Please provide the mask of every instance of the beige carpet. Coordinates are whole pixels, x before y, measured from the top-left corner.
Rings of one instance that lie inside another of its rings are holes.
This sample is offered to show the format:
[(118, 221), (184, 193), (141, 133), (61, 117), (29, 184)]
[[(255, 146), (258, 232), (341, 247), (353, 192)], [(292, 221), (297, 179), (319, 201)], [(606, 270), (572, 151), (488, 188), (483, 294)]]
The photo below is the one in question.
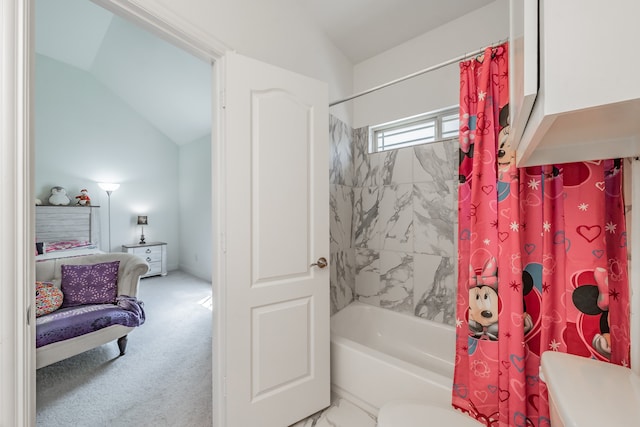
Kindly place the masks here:
[(41, 369), (37, 371), (37, 426), (48, 427), (146, 426), (201, 427), (212, 426), (212, 364), (211, 349), (212, 311), (205, 306), (211, 295), (211, 284), (176, 270), (165, 277), (148, 278), (141, 280), (139, 297), (145, 304), (147, 322), (130, 334), (126, 355), (119, 358), (117, 344), (113, 342)]

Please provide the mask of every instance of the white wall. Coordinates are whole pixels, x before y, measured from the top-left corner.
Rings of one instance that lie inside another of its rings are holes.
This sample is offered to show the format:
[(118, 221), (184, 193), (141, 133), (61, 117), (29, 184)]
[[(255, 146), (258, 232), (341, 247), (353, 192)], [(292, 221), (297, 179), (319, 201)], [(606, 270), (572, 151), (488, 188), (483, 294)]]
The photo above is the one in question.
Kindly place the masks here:
[(211, 139), (211, 134), (197, 140), (179, 147), (179, 209), (180, 225), (179, 229), (180, 241), (180, 269), (184, 271), (206, 280), (212, 280), (213, 239), (212, 230)]
[(98, 181), (117, 182), (122, 186), (111, 195), (111, 251), (119, 251), (122, 244), (137, 243), (141, 231), (135, 223), (137, 214), (149, 215), (149, 225), (145, 230), (146, 242), (163, 241), (168, 243), (168, 269), (176, 269), (178, 264), (179, 231), (178, 188), (178, 147), (88, 73), (41, 55), (36, 55), (35, 97), (35, 195), (46, 204), (51, 186), (59, 185), (66, 188), (71, 199), (83, 188), (87, 188), (93, 204), (101, 206), (102, 237), (101, 248), (108, 251), (108, 199), (106, 193), (97, 186)]
[[(509, 0), (497, 0), (488, 5), (354, 66), (354, 91), (359, 92), (443, 62), (466, 53), (474, 51), (507, 39), (509, 34)], [(459, 67), (454, 64), (409, 80), (362, 97), (353, 101), (354, 117), (353, 124), (354, 128), (383, 123), (393, 120), (457, 105), (459, 101)]]
[[(333, 44), (313, 21), (306, 9), (296, 0), (271, 0), (267, 1), (245, 0), (139, 0), (138, 3), (148, 10), (164, 13), (168, 11), (213, 37), (239, 53), (329, 83), (329, 99), (334, 100), (351, 94), (353, 90), (352, 79), (353, 65)], [(331, 113), (348, 124), (352, 122), (350, 105), (346, 104), (332, 109)]]

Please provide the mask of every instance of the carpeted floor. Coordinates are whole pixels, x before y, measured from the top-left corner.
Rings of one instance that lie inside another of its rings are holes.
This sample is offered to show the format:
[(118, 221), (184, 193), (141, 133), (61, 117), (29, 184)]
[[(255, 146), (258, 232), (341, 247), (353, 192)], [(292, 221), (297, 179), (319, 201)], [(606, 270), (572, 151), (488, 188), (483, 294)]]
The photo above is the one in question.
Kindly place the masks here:
[(212, 344), (211, 333), (212, 313), (210, 309), (211, 284), (176, 270), (165, 277), (148, 278), (141, 280), (138, 298), (145, 303), (146, 323), (130, 333), (126, 355), (119, 358), (117, 344), (113, 342), (38, 370), (37, 375), (37, 426), (48, 427), (148, 426), (195, 427), (212, 425)]

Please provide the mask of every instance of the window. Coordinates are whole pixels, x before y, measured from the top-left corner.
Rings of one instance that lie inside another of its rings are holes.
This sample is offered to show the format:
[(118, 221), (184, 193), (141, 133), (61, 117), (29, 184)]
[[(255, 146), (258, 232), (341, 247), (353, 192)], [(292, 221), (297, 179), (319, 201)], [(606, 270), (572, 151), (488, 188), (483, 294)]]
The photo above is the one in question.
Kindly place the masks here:
[(458, 138), (459, 120), (458, 106), (436, 112), (424, 114), (379, 125), (370, 127), (370, 151), (375, 152), (384, 151), (421, 144)]

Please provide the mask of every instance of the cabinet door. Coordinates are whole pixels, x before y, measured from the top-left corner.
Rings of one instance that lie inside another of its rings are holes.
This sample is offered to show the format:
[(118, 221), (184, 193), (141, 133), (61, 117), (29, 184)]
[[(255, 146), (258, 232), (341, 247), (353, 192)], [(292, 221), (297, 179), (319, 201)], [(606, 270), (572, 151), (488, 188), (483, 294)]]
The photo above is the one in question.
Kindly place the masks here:
[(510, 110), (512, 141), (514, 150), (520, 141), (535, 101), (539, 86), (538, 53), (538, 0), (510, 0)]

